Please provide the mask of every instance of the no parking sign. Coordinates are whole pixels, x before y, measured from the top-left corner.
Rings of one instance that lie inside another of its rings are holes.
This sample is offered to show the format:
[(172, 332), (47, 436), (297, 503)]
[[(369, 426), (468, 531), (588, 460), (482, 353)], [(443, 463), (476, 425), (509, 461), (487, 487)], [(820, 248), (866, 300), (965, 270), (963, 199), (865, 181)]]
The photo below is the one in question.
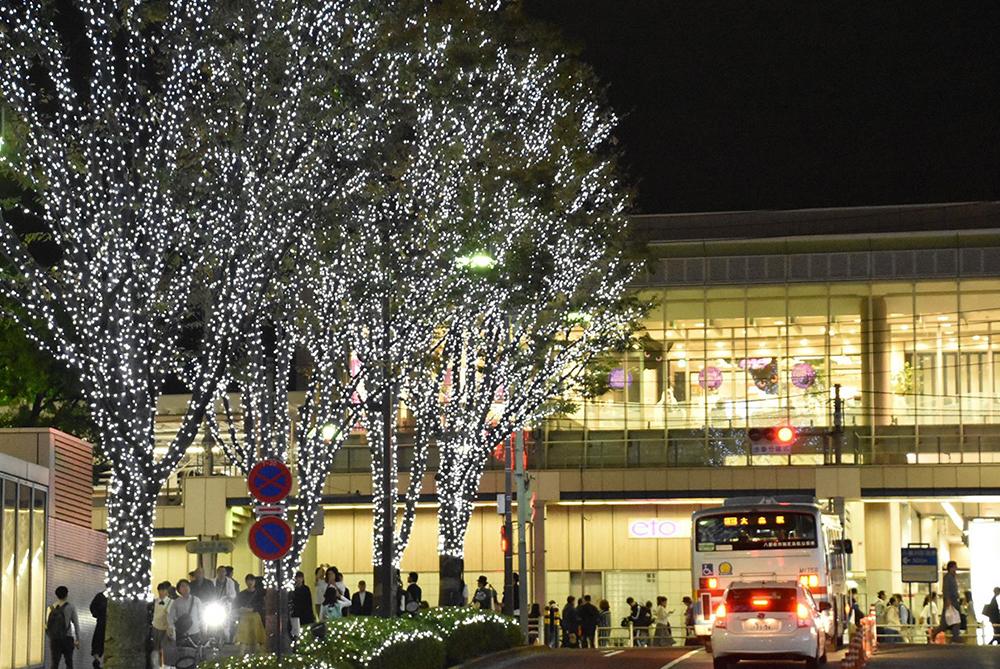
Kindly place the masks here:
[(291, 548), (292, 540), (292, 532), (289, 526), (283, 519), (273, 516), (267, 516), (255, 522), (248, 533), (248, 541), (251, 551), (262, 560), (278, 560), (285, 556)]
[[(262, 560), (279, 560), (289, 552), (292, 544), (292, 532), (286, 521), (280, 517), (283, 506), (275, 506), (267, 509), (268, 513), (273, 515), (263, 515), (264, 511), (258, 506), (258, 514), (263, 516), (252, 525), (248, 533), (248, 543), (252, 552)], [(264, 504), (276, 504), (285, 499), (291, 490), (292, 480), (290, 472), (285, 464), (276, 460), (263, 460), (255, 465), (250, 471), (247, 481), (248, 488), (252, 496)]]
[(276, 460), (263, 460), (255, 465), (251, 470), (247, 480), (250, 493), (258, 500), (266, 504), (272, 504), (282, 501), (291, 491), (292, 479), (290, 472), (285, 464)]

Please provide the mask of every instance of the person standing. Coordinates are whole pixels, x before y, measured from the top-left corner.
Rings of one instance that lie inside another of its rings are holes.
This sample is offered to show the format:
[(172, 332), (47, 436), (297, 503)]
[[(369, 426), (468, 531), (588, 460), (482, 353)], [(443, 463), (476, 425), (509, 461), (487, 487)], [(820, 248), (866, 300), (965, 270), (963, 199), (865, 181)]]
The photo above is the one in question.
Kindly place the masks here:
[(65, 661), (66, 669), (73, 669), (73, 658), (75, 649), (80, 647), (80, 634), (78, 614), (74, 606), (68, 602), (68, 587), (60, 586), (55, 589), (56, 602), (49, 607), (46, 619), (46, 633), (49, 638), (53, 669), (58, 669), (61, 659)]
[(477, 581), (478, 586), (473, 596), (473, 606), (483, 610), (494, 610), (496, 602), (496, 592), (488, 583), (486, 575), (481, 575)]
[(293, 636), (300, 636), (302, 628), (313, 624), (316, 620), (313, 606), (312, 595), (312, 589), (304, 582), (304, 575), (301, 571), (295, 573), (295, 587), (292, 594), (291, 611), (291, 617), (298, 622), (293, 623)]
[(874, 604), (876, 628), (876, 634), (879, 639), (881, 639), (882, 629), (886, 624), (886, 594), (884, 590), (878, 591), (876, 600)]
[(239, 619), (235, 636), (235, 641), (240, 647), (243, 655), (253, 652), (259, 647), (267, 644), (267, 638), (259, 608), (259, 603), (263, 601), (260, 596), (257, 577), (253, 574), (247, 574), (245, 578), (246, 588), (239, 593), (234, 603)]
[(585, 594), (581, 600), (577, 612), (579, 619), (580, 629), (581, 647), (586, 648), (596, 648), (596, 634), (600, 621), (600, 612), (598, 608), (592, 604), (591, 597), (589, 594)]
[(561, 618), (562, 636), (562, 642), (561, 647), (566, 648), (579, 648), (579, 630), (580, 624), (579, 617), (576, 606), (576, 599), (572, 595), (567, 597), (566, 604), (563, 609)]
[(1000, 644), (1000, 602), (997, 601), (1000, 596), (1000, 587), (995, 587), (993, 590), (994, 595), (990, 603), (986, 605), (984, 612), (992, 627), (993, 636), (989, 643), (990, 645), (994, 643)]
[(602, 599), (598, 606), (600, 613), (600, 619), (598, 633), (598, 642), (600, 647), (604, 647), (608, 645), (608, 640), (610, 636), (610, 629), (612, 624), (610, 606), (608, 600)]
[(546, 609), (545, 618), (545, 644), (552, 648), (558, 648), (561, 628), (561, 616), (559, 608), (554, 600), (550, 600)]
[(164, 666), (163, 652), (167, 641), (168, 633), (168, 616), (170, 607), (173, 601), (169, 596), (172, 585), (167, 580), (157, 585), (157, 596), (154, 602), (152, 622), (153, 650), (159, 662), (159, 666)]
[(324, 600), (325, 591), (328, 586), (326, 578), (326, 568), (323, 566), (318, 566), (315, 571), (315, 582), (313, 599), (317, 615), (318, 616)]
[(534, 645), (538, 643), (540, 631), (541, 619), (542, 617), (539, 603), (533, 603), (528, 615), (528, 645)]
[(203, 567), (199, 566), (189, 575), (193, 577), (189, 584), (191, 595), (199, 599), (202, 604), (215, 600), (217, 596), (216, 590), (213, 582), (205, 578), (205, 572)]
[(685, 639), (684, 646), (694, 645), (699, 645), (695, 632), (695, 612), (694, 603), (691, 597), (685, 596), (681, 601), (685, 606), (684, 617)]
[(940, 622), (930, 633), (930, 639), (932, 643), (938, 633), (950, 630), (952, 635), (952, 644), (961, 642), (960, 631), (960, 599), (957, 581), (957, 563), (953, 560), (948, 562), (943, 582), (943, 594), (944, 604)]
[(373, 611), (373, 597), (366, 589), (366, 582), (362, 580), (358, 582), (358, 589), (353, 595), (351, 599), (351, 608), (350, 606), (351, 615), (360, 616), (371, 616)]
[(89, 609), (96, 622), (94, 631), (91, 642), (91, 651), (94, 669), (101, 669), (105, 645), (107, 610), (107, 598), (103, 591), (96, 593), (90, 604)]
[(422, 590), (418, 584), (419, 573), (415, 572), (410, 572), (408, 576), (405, 600), (405, 611), (414, 616), (419, 610), (422, 599)]

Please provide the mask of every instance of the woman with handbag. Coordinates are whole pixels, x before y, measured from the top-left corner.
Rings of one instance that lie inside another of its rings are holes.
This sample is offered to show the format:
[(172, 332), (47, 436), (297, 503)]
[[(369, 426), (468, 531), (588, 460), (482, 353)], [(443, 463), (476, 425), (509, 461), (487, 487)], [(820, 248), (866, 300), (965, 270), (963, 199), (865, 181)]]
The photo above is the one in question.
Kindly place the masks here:
[(657, 596), (657, 605), (654, 614), (655, 627), (652, 645), (662, 647), (674, 645), (675, 641), (672, 637), (672, 630), (669, 621), (669, 616), (674, 612), (673, 610), (667, 611), (667, 596)]

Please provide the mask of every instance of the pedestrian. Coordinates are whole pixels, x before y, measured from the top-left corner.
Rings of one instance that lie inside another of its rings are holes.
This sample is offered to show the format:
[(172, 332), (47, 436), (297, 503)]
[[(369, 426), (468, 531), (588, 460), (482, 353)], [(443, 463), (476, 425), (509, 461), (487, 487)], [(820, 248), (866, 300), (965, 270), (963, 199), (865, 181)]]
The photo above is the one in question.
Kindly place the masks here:
[(186, 646), (197, 645), (201, 636), (203, 616), (203, 608), (201, 600), (192, 594), (189, 580), (181, 579), (176, 586), (178, 597), (171, 605), (168, 612), (168, 635), (175, 640), (178, 646)]
[(925, 596), (920, 618), (920, 623), (932, 627), (937, 626), (939, 614), (937, 599), (937, 595), (934, 591)]
[(862, 623), (864, 616), (858, 601), (858, 593), (857, 588), (852, 588), (850, 592), (851, 598), (849, 620), (853, 620), (854, 626), (856, 628), (860, 628)]
[(566, 648), (579, 648), (579, 632), (580, 622), (578, 613), (575, 605), (576, 599), (572, 595), (567, 597), (566, 604), (562, 611), (561, 617), (562, 639), (561, 647)]
[(295, 573), (295, 587), (292, 594), (291, 610), (292, 626), (292, 637), (300, 636), (302, 628), (311, 625), (316, 621), (312, 598), (312, 589), (305, 582), (304, 574), (300, 571)]
[(205, 572), (203, 566), (199, 566), (188, 575), (192, 577), (189, 584), (191, 595), (197, 598), (204, 604), (217, 599), (217, 594), (213, 582), (205, 578)]
[(989, 644), (995, 643), (1000, 644), (1000, 602), (997, 601), (1000, 596), (1000, 587), (995, 587), (993, 590), (994, 595), (989, 604), (984, 607), (983, 613), (988, 619), (992, 627), (993, 636)]
[(315, 569), (315, 581), (313, 601), (316, 608), (317, 617), (318, 616), (324, 599), (325, 591), (327, 587), (326, 576), (326, 567), (321, 565)]
[(46, 633), (49, 638), (53, 669), (59, 669), (60, 659), (64, 660), (67, 669), (73, 669), (73, 662), (75, 649), (80, 648), (80, 636), (79, 619), (76, 609), (68, 600), (68, 587), (60, 586), (55, 589), (56, 602), (49, 607), (46, 617)]
[(695, 608), (694, 603), (691, 597), (686, 596), (681, 600), (685, 606), (684, 617), (685, 639), (684, 646), (695, 646), (699, 645), (695, 631)]
[(324, 598), (320, 619), (324, 621), (344, 617), (344, 610), (350, 606), (350, 601), (344, 597), (336, 587), (328, 587), (324, 594)]
[(93, 659), (93, 665), (94, 669), (100, 669), (105, 651), (105, 642), (108, 601), (104, 591), (96, 593), (90, 604), (89, 609), (95, 620), (95, 626), (91, 642), (91, 652)]
[(592, 604), (591, 595), (585, 594), (581, 600), (577, 612), (579, 618), (581, 647), (586, 648), (596, 648), (596, 635), (597, 629), (600, 623), (600, 612), (598, 608)]
[(666, 596), (658, 596), (654, 616), (655, 627), (653, 643), (652, 645), (661, 647), (672, 646), (675, 642), (672, 636), (672, 630), (669, 620), (669, 616), (673, 614), (673, 610), (666, 610), (668, 600)]
[(478, 587), (473, 596), (473, 606), (483, 610), (494, 610), (497, 597), (496, 592), (489, 584), (486, 575), (481, 575), (477, 580)]
[(876, 631), (877, 638), (881, 639), (882, 629), (886, 624), (886, 594), (884, 590), (878, 591), (876, 600), (874, 604), (875, 613)]
[(632, 642), (634, 647), (636, 644), (636, 639), (637, 623), (639, 612), (639, 604), (631, 597), (627, 597), (626, 602), (629, 609), (629, 613), (622, 621), (622, 627), (631, 627)]
[(351, 615), (360, 616), (371, 616), (373, 611), (373, 597), (366, 589), (366, 582), (362, 580), (358, 582), (358, 589), (353, 595), (351, 599), (351, 608), (350, 606)]
[(639, 606), (639, 608), (635, 624), (635, 641), (637, 646), (643, 647), (648, 646), (649, 640), (649, 629), (652, 624), (652, 602), (648, 601), (643, 605)]
[[(518, 572), (512, 572), (512, 585), (510, 589), (512, 593), (511, 600), (512, 598), (512, 614), (516, 617), (520, 615), (520, 599), (519, 576)], [(507, 593), (505, 591), (503, 601), (503, 605), (505, 605)]]
[(612, 623), (610, 607), (608, 600), (602, 599), (599, 603), (598, 607), (600, 612), (600, 619), (598, 631), (598, 642), (600, 647), (604, 647), (608, 645)]
[(880, 641), (890, 643), (902, 642), (902, 637), (900, 631), (901, 619), (900, 619), (898, 603), (895, 596), (889, 598), (889, 602), (885, 608), (885, 624), (879, 629), (880, 637)]
[(246, 588), (237, 595), (234, 604), (239, 620), (234, 640), (240, 647), (241, 654), (246, 655), (253, 652), (267, 643), (267, 638), (262, 619), (260, 605), (263, 601), (259, 589), (260, 584), (257, 577), (253, 574), (247, 574), (245, 578)]
[(541, 621), (541, 612), (539, 603), (533, 603), (529, 611), (528, 618), (528, 645), (535, 645), (539, 642), (539, 638)]
[(422, 590), (418, 584), (419, 574), (416, 572), (410, 572), (408, 577), (405, 600), (405, 611), (414, 616), (419, 610), (422, 599)]
[(561, 629), (561, 614), (559, 608), (554, 600), (550, 600), (546, 608), (545, 621), (545, 644), (552, 648), (558, 648)]
[(932, 643), (939, 632), (944, 632), (950, 629), (952, 637), (951, 642), (956, 643), (961, 642), (960, 629), (960, 602), (957, 581), (957, 563), (953, 560), (948, 562), (943, 582), (943, 593), (944, 604), (940, 622), (929, 635)]
[(154, 602), (152, 624), (153, 650), (158, 660), (160, 666), (164, 666), (164, 651), (168, 638), (168, 619), (169, 609), (173, 602), (170, 596), (172, 586), (167, 580), (158, 584), (157, 589), (157, 596)]
[(971, 618), (974, 629), (976, 625), (974, 605), (972, 599), (972, 595), (971, 591), (965, 591), (961, 600), (960, 611), (960, 630), (967, 635), (968, 627)]

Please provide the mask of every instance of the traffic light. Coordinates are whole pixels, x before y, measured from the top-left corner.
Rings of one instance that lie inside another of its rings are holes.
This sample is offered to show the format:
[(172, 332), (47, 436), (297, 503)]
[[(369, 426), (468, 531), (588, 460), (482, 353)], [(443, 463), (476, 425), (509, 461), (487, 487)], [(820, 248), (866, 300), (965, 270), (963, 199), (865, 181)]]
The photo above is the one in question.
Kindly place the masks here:
[(510, 546), (506, 532), (506, 527), (501, 525), (500, 529), (501, 537), (501, 549), (504, 554), (507, 554)]
[(783, 426), (763, 428), (751, 428), (748, 432), (749, 439), (753, 442), (758, 442), (765, 441), (777, 443), (783, 445), (788, 445), (794, 442), (797, 436), (797, 432), (795, 428), (788, 425)]

